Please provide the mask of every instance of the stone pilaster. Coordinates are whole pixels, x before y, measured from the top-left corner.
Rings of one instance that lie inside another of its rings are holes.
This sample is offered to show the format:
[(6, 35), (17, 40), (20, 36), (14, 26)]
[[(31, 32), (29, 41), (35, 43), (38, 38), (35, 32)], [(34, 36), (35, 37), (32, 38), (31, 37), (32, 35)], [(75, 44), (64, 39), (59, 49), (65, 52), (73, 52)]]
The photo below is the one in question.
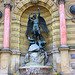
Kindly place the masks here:
[(69, 48), (59, 48), (61, 61), (61, 71), (62, 75), (70, 75), (70, 71), (69, 58), (69, 53), (68, 52)]
[(11, 52), (9, 48), (9, 34), (10, 30), (9, 32), (10, 28), (10, 10), (12, 6), (11, 6), (10, 2), (6, 2), (8, 3), (4, 3), (5, 11), (4, 25), (4, 33), (3, 44), (3, 48), (4, 49), (0, 50), (0, 56), (1, 58), (0, 57), (1, 61), (0, 65), (1, 63), (0, 75), (6, 75), (10, 74), (10, 65), (11, 61), (10, 63), (11, 56)]
[(61, 73), (64, 75), (68, 75), (66, 74), (70, 75), (70, 71), (69, 60), (69, 55), (68, 51), (69, 49), (67, 45), (67, 41), (66, 30), (66, 25), (65, 12), (65, 7), (64, 6), (65, 0), (59, 0), (59, 4), (60, 18), (60, 28), (61, 42), (61, 47), (59, 48), (60, 54), (61, 58), (60, 56), (61, 60)]
[(49, 50), (48, 52), (49, 58), (50, 63), (52, 64), (53, 62), (53, 75), (56, 75), (56, 73), (60, 73), (61, 71), (61, 62), (60, 53), (58, 49), (59, 48), (54, 48), (53, 50)]
[(60, 53), (58, 49), (59, 48), (55, 48), (55, 50), (54, 48), (52, 54), (53, 52), (53, 71), (55, 75), (56, 72), (59, 73), (61, 72), (61, 62)]
[(21, 58), (20, 60), (20, 54), (21, 54), (19, 50), (10, 50), (12, 51), (11, 60), (11, 74), (14, 75), (18, 72), (18, 68), (20, 67), (20, 62)]

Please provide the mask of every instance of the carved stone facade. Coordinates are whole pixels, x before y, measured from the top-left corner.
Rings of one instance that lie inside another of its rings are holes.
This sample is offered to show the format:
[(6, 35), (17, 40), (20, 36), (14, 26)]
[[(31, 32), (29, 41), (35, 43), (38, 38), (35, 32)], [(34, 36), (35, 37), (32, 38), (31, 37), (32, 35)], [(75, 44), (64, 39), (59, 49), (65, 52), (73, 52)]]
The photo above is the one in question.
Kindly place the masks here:
[[(2, 18), (0, 18), (0, 50), (1, 48), (0, 53), (0, 73), (5, 75), (11, 74), (16, 75), (18, 75), (18, 68), (21, 64), (22, 62), (23, 64), (25, 54), (27, 53), (29, 43), (25, 35), (27, 26), (28, 16), (30, 12), (38, 12), (37, 7), (39, 7), (41, 11), (41, 15), (43, 16), (46, 21), (48, 29), (49, 29), (49, 33), (48, 35), (46, 34), (41, 30), (42, 33), (46, 40), (47, 44), (47, 50), (49, 58), (49, 60), (53, 66), (54, 67), (53, 72), (54, 74), (57, 70), (58, 73), (63, 73), (63, 74), (65, 73), (64, 70), (66, 70), (66, 73), (71, 72), (68, 74), (72, 73), (72, 75), (75, 71), (75, 67), (74, 69), (75, 63), (75, 57), (74, 59), (70, 58), (73, 57), (70, 55), (74, 54), (75, 56), (75, 22), (72, 21), (72, 20), (74, 16), (74, 15), (70, 13), (70, 7), (73, 5), (75, 5), (75, 0), (65, 0), (65, 10), (66, 26), (67, 42), (68, 47), (69, 47), (68, 49), (64, 48), (60, 48), (61, 44), (60, 31), (60, 21), (59, 16), (60, 18), (59, 13), (60, 13), (59, 11), (59, 7), (58, 0), (0, 0), (0, 11), (1, 11), (3, 15), (2, 14)], [(5, 10), (4, 3), (5, 3), (10, 1), (13, 6), (10, 13), (10, 38), (9, 42), (10, 40), (9, 46), (10, 50), (5, 51), (1, 49), (3, 49), (3, 44), (4, 28), (4, 20)], [(4, 61), (5, 63), (3, 66)], [(2, 72), (6, 71), (5, 72), (5, 73)], [(68, 65), (70, 66), (67, 66)], [(65, 66), (65, 69), (64, 68)]]

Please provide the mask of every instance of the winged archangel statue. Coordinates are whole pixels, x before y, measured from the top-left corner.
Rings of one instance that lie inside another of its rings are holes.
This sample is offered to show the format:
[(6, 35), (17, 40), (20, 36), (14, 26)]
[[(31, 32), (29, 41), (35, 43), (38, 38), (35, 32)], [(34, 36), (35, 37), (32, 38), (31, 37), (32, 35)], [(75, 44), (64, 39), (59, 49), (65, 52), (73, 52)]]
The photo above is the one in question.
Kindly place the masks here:
[[(26, 34), (27, 37), (30, 42), (30, 43), (29, 47), (28, 52), (25, 57), (25, 64), (28, 65), (32, 65), (32, 64), (36, 65), (34, 64), (38, 65), (36, 64), (43, 65), (47, 63), (48, 55), (47, 57), (47, 52), (45, 52), (46, 48), (45, 50), (46, 46), (45, 48), (46, 43), (44, 38), (40, 32), (40, 26), (42, 28), (44, 32), (48, 33), (49, 32), (45, 21), (43, 17), (40, 16), (40, 10), (38, 7), (39, 13), (31, 13), (29, 14), (29, 18), (27, 25), (27, 29)], [(32, 36), (30, 39), (30, 34), (32, 34)], [(31, 16), (32, 14), (32, 17), (30, 17)]]
[[(44, 38), (40, 32), (40, 26), (42, 28), (44, 32), (48, 33), (49, 32), (45, 21), (43, 17), (40, 16), (40, 9), (38, 7), (39, 13), (33, 13), (29, 13), (29, 18), (28, 22), (27, 27), (26, 35), (30, 41), (30, 45), (33, 44), (38, 44), (40, 48), (44, 47), (46, 43)], [(32, 32), (32, 38), (30, 38), (29, 34), (31, 34)], [(30, 17), (30, 15), (33, 15), (33, 17)], [(42, 43), (43, 46), (41, 46)], [(39, 37), (39, 42), (38, 40)], [(38, 14), (38, 16), (36, 15)]]

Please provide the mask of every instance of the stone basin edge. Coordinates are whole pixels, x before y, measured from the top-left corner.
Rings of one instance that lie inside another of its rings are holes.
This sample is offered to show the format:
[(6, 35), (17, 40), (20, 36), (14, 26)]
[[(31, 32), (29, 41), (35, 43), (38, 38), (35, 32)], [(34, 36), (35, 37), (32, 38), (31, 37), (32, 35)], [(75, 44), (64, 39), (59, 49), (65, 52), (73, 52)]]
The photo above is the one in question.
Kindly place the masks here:
[(19, 69), (23, 69), (30, 68), (43, 68), (52, 69), (52, 66), (34, 66), (36, 67), (32, 66), (28, 66), (30, 67), (19, 67)]

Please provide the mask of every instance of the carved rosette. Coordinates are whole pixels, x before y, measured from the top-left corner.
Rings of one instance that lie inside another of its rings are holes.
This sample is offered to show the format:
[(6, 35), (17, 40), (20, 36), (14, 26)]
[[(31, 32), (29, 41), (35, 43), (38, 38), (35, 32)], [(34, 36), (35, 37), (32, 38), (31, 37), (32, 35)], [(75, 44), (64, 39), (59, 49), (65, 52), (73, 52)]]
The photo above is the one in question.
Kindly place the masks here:
[(65, 10), (66, 18), (69, 19), (73, 20), (75, 16), (73, 16), (75, 15), (70, 12), (70, 8), (74, 5), (75, 5), (75, 2), (66, 2), (65, 6)]

